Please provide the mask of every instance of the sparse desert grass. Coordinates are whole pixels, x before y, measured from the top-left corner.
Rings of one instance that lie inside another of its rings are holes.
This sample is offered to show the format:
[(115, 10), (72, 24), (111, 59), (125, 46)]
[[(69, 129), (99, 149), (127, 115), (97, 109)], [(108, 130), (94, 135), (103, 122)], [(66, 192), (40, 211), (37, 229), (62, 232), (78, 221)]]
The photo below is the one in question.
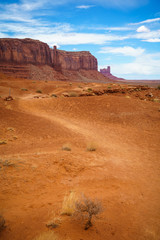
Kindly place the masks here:
[(70, 144), (65, 144), (62, 146), (62, 150), (67, 151), (71, 151), (71, 147)]
[(16, 165), (16, 164), (8, 160), (4, 160), (0, 159), (0, 167), (3, 167), (1, 166), (6, 167), (15, 167)]
[(76, 202), (78, 199), (77, 194), (73, 191), (71, 191), (70, 194), (65, 196), (63, 201), (61, 214), (63, 215), (67, 215), (70, 216), (74, 214), (75, 210), (75, 206)]
[(51, 97), (57, 97), (57, 95), (55, 94), (51, 94)]
[(77, 201), (76, 200), (75, 207), (75, 215), (79, 216), (85, 219), (87, 219), (87, 222), (85, 223), (85, 227), (84, 229), (86, 230), (92, 226), (92, 217), (97, 215), (102, 212), (102, 205), (100, 201), (91, 199), (86, 197), (87, 196), (82, 195), (81, 199)]
[(59, 217), (54, 216), (53, 218), (49, 220), (46, 224), (47, 227), (53, 229), (53, 228), (57, 228), (62, 222), (62, 219)]
[(91, 142), (92, 143), (88, 143), (87, 147), (87, 151), (96, 151), (97, 148), (95, 143)]
[(14, 133), (15, 129), (13, 127), (9, 127), (8, 126), (7, 131), (13, 131)]
[(158, 85), (157, 89), (160, 90), (160, 85)]
[(22, 91), (27, 91), (29, 90), (25, 88), (21, 88)]
[(158, 102), (159, 104), (160, 100), (160, 99), (155, 99), (151, 100), (154, 102)]
[(47, 232), (41, 233), (41, 234), (33, 239), (34, 240), (58, 240), (58, 239), (54, 232), (53, 231), (49, 231)]
[(69, 95), (69, 97), (77, 97), (79, 95), (75, 92), (70, 92)]
[(0, 233), (5, 227), (5, 220), (3, 216), (1, 214), (0, 216)]
[(0, 140), (0, 145), (8, 144), (7, 143), (7, 141), (5, 140)]
[(89, 89), (86, 91), (91, 92), (94, 90), (92, 88), (87, 88)]

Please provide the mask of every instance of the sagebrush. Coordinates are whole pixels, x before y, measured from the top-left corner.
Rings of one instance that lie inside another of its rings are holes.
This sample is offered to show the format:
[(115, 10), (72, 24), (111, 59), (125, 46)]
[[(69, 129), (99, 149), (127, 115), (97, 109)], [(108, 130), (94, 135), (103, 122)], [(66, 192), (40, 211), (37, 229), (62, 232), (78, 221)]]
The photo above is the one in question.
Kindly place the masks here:
[(101, 202), (97, 200), (91, 199), (83, 195), (82, 195), (81, 199), (77, 201), (76, 200), (75, 207), (75, 215), (78, 215), (87, 219), (87, 222), (85, 224), (85, 230), (86, 230), (92, 226), (92, 217), (98, 215), (102, 210), (102, 206)]

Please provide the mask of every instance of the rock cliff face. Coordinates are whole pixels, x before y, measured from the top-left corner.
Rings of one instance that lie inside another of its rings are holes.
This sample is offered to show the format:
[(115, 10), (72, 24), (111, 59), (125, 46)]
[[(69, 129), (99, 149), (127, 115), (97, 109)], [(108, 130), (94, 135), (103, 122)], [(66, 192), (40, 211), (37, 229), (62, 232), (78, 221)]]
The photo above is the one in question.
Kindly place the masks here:
[(0, 62), (3, 63), (11, 63), (26, 64), (26, 63), (38, 65), (40, 64), (43, 65), (50, 65), (52, 64), (51, 59), (51, 55), (49, 46), (46, 44), (37, 40), (27, 39), (0, 39)]
[(19, 64), (24, 64), (43, 65), (47, 65), (51, 66), (57, 70), (78, 70), (82, 69), (89, 70), (97, 70), (97, 60), (91, 53), (86, 51), (76, 52), (70, 52), (59, 50), (57, 50), (55, 46), (54, 49), (50, 49), (48, 45), (45, 43), (41, 42), (37, 40), (27, 39), (7, 39), (3, 38), (5, 39), (0, 39), (0, 63)]
[(55, 47), (52, 50), (47, 44), (37, 40), (28, 39), (18, 39), (4, 38), (0, 40), (0, 72), (1, 72), (12, 77), (24, 78), (42, 80), (46, 79), (49, 80), (62, 80), (69, 81), (67, 80), (80, 81), (90, 81), (100, 79), (101, 81), (105, 81), (105, 77), (97, 71), (97, 60), (90, 52), (86, 51), (74, 52), (70, 52), (59, 50)]
[(70, 52), (59, 50), (58, 51), (55, 45), (52, 51), (51, 49), (52, 55), (52, 57), (53, 67), (58, 70), (81, 70), (79, 69), (88, 70), (97, 70), (97, 60), (90, 52), (86, 51), (74, 52)]

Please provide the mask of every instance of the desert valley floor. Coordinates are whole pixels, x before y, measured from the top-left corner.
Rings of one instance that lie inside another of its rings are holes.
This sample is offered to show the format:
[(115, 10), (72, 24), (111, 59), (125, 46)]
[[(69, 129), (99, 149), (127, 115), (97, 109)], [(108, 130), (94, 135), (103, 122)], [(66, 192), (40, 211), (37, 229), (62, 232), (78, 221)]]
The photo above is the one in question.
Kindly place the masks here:
[[(0, 240), (31, 240), (45, 232), (53, 231), (59, 240), (160, 240), (160, 163), (159, 159), (160, 151), (159, 147), (160, 141), (160, 90), (154, 88), (144, 89), (139, 87), (135, 89), (131, 86), (121, 84), (79, 83), (40, 81), (8, 79), (1, 75), (0, 90), (0, 201), (0, 213), (5, 217), (6, 227), (0, 234)], [(103, 212), (93, 219), (93, 226), (86, 231), (84, 227), (84, 222), (69, 216), (61, 214), (64, 197), (72, 191), (78, 194), (82, 193), (91, 198), (100, 200), (103, 207)], [(58, 222), (57, 228), (51, 229), (46, 227), (47, 222), (52, 219)], [(120, 89), (120, 91), (101, 94), (104, 89)], [(92, 143), (96, 151), (87, 151), (87, 147)], [(14, 100), (5, 102), (5, 97), (9, 96), (9, 91)], [(65, 151), (62, 147), (66, 145), (70, 147), (70, 151)]]

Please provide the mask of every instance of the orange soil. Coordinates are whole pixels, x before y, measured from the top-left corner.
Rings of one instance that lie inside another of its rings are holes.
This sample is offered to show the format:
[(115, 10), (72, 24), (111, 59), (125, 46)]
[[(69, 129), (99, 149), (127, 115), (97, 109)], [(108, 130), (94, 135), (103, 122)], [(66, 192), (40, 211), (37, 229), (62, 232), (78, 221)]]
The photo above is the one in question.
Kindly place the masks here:
[[(1, 79), (0, 86), (0, 140), (7, 143), (0, 145), (0, 211), (6, 221), (6, 227), (0, 234), (0, 240), (31, 240), (42, 232), (49, 231), (45, 224), (54, 217), (61, 218), (61, 223), (57, 228), (52, 230), (57, 234), (58, 239), (71, 240), (103, 240), (107, 239), (114, 240), (160, 240), (160, 175), (159, 146), (160, 138), (159, 103), (137, 98), (134, 93), (126, 97), (126, 94), (118, 94), (84, 97), (73, 97), (63, 98), (62, 92), (82, 91), (88, 88), (102, 89), (108, 85), (93, 83), (88, 84), (82, 83), (48, 82), (34, 82), (27, 80)], [(93, 226), (85, 232), (83, 222), (76, 220), (72, 217), (60, 215), (64, 196), (71, 191), (75, 191), (79, 194), (83, 192), (87, 196), (101, 200), (103, 207), (103, 211), (98, 217), (93, 219)], [(86, 150), (87, 145), (92, 142), (96, 145), (96, 152), (90, 152)], [(8, 96), (9, 88), (14, 99), (13, 101), (4, 101), (4, 97)], [(160, 98), (158, 90), (151, 89), (147, 92), (152, 92), (156, 99)], [(62, 146), (68, 143), (71, 147), (71, 151), (63, 151)], [(57, 98), (49, 97), (53, 93), (58, 94)], [(35, 93), (37, 89), (42, 89), (42, 94)], [(35, 94), (44, 98), (34, 99)], [(7, 167), (4, 163), (5, 159), (9, 162)], [(29, 91), (20, 90), (23, 88)]]

